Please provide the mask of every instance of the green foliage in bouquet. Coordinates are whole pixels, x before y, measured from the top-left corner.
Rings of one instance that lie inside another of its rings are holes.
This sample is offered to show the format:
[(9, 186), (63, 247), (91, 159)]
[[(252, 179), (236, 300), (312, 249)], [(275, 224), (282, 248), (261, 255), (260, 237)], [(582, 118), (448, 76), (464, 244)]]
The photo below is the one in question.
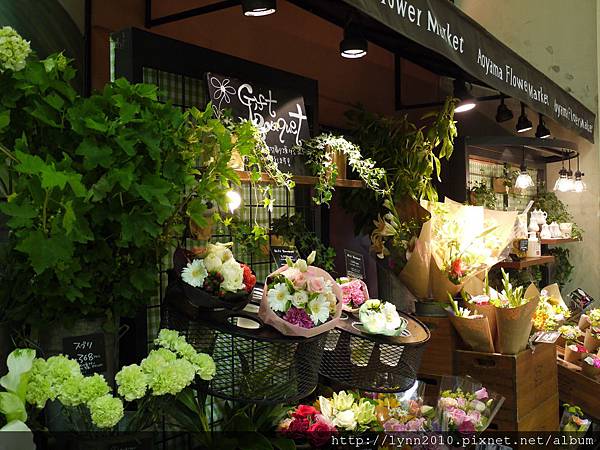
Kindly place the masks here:
[(334, 249), (325, 245), (314, 232), (310, 231), (307, 226), (304, 217), (300, 214), (295, 214), (291, 216), (285, 215), (272, 221), (272, 227), (271, 231), (273, 235), (277, 235), (284, 239), (288, 244), (296, 246), (301, 258), (306, 259), (312, 251), (316, 251), (316, 256), (314, 265), (328, 272), (333, 272), (335, 268), (335, 258), (336, 254)]

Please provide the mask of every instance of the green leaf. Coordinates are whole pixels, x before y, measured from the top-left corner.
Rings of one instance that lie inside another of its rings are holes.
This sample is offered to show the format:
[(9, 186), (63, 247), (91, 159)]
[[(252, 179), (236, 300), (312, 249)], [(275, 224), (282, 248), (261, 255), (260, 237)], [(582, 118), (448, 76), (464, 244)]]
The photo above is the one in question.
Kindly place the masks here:
[(105, 120), (103, 123), (90, 117), (84, 117), (84, 122), (87, 128), (103, 133), (107, 132), (109, 127)]
[(189, 202), (187, 209), (187, 213), (190, 218), (194, 221), (197, 226), (202, 227), (206, 226), (208, 222), (204, 214), (207, 209), (206, 203), (200, 198), (195, 198)]
[(76, 216), (73, 209), (72, 201), (67, 201), (64, 206), (65, 206), (65, 210), (63, 218), (63, 225), (68, 235), (70, 235), (73, 229), (73, 226), (76, 220)]
[(84, 156), (84, 169), (89, 170), (96, 168), (98, 166), (105, 168), (110, 168), (114, 161), (112, 157), (112, 150), (109, 146), (103, 145), (99, 146), (91, 139), (84, 139), (78, 147), (76, 151), (77, 154)]
[(0, 115), (0, 130), (4, 129), (6, 127), (10, 124), (10, 110), (6, 110), (1, 112)]
[(24, 401), (20, 399), (17, 395), (11, 392), (0, 392), (0, 412), (5, 414), (7, 422), (16, 421), (20, 421), (25, 422), (27, 419), (27, 414), (25, 410), (25, 406)]
[(157, 100), (157, 90), (158, 90), (157, 86), (150, 84), (137, 84), (135, 87), (135, 92), (142, 97), (148, 98), (152, 100)]
[(30, 219), (37, 217), (38, 214), (36, 209), (30, 204), (18, 204), (13, 201), (0, 204), (0, 211), (9, 216)]
[(59, 111), (62, 111), (65, 102), (64, 101), (61, 97), (54, 93), (53, 93), (44, 97), (44, 101), (55, 109)]
[(73, 254), (73, 244), (70, 240), (57, 236), (46, 238), (41, 231), (33, 231), (16, 246), (16, 250), (28, 255), (32, 266), (36, 273), (39, 274), (50, 268), (56, 267), (61, 263), (69, 260)]
[(291, 439), (281, 438), (271, 438), (271, 442), (273, 446), (277, 449), (282, 450), (295, 450), (296, 446), (295, 442)]

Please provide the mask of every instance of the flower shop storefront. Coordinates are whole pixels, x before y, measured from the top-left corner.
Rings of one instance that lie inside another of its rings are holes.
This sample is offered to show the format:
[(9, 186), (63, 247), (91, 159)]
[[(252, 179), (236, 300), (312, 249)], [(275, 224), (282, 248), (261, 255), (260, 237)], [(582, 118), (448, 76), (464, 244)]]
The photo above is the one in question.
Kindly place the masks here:
[[(596, 116), (448, 2), (272, 0), (221, 1), (174, 13), (148, 0), (144, 29), (121, 26), (110, 37), (110, 81), (86, 98), (75, 91), (73, 63), (61, 53), (39, 58), (17, 31), (2, 27), (0, 67), (0, 150), (6, 160), (2, 170), (3, 267), (6, 343), (0, 410), (7, 440), (17, 448), (93, 448), (346, 448), (352, 438), (369, 445), (418, 435), (437, 445), (468, 446), (482, 433), (531, 432), (577, 432), (582, 439), (600, 413), (598, 406), (571, 389), (585, 382), (591, 392), (600, 392), (600, 313), (584, 290), (560, 294), (565, 253), (551, 253), (554, 246), (583, 239), (564, 204), (543, 188), (547, 163), (562, 162), (561, 182), (583, 187), (576, 144), (556, 139), (458, 135), (470, 109), (483, 102), (512, 100), (591, 140)], [(160, 32), (161, 27), (197, 20), (224, 40), (249, 21), (275, 24), (281, 15), (280, 29), (290, 29), (301, 16), (315, 36), (332, 28), (344, 35), (331, 58), (331, 73), (348, 73), (345, 81), (332, 75), (310, 76), (310, 52), (319, 46), (305, 48), (301, 56), (277, 54), (269, 65), (259, 53), (279, 43), (248, 32), (248, 40), (261, 42), (255, 59)], [(387, 84), (361, 83), (360, 64), (379, 55), (395, 62)], [(433, 102), (420, 84), (422, 75), (440, 87)], [(418, 82), (416, 92), (402, 90), (404, 76)], [(552, 262), (558, 269), (539, 273), (530, 270)], [(370, 99), (369, 108), (355, 105), (363, 94)], [(355, 91), (334, 88), (354, 80)], [(378, 108), (376, 98), (395, 104)]]

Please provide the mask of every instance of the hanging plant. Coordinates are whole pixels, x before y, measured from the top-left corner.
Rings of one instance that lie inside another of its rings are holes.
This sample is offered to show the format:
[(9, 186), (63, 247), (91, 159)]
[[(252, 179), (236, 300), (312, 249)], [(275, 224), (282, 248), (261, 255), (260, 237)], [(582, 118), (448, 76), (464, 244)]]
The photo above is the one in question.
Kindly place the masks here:
[(313, 200), (317, 205), (328, 204), (331, 200), (339, 170), (336, 161), (335, 154), (341, 154), (345, 156), (350, 166), (364, 183), (367, 188), (378, 195), (382, 195), (386, 192), (382, 185), (385, 174), (385, 169), (376, 167), (373, 160), (363, 158), (360, 148), (343, 137), (330, 134), (322, 134), (314, 138), (303, 141), (301, 151), (307, 156), (309, 167), (318, 180), (314, 188), (315, 192)]

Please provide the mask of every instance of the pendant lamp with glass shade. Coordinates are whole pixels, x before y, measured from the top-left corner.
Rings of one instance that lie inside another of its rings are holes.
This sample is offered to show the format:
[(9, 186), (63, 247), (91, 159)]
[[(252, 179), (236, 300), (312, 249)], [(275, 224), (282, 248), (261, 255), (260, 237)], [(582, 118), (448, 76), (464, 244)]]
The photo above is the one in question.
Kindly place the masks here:
[(531, 176), (528, 172), (525, 162), (525, 148), (523, 145), (522, 154), (522, 162), (520, 168), (520, 172), (516, 179), (515, 184), (515, 188), (523, 190), (535, 186)]
[(574, 192), (579, 193), (581, 193), (587, 191), (587, 187), (586, 183), (582, 180), (583, 175), (585, 174), (580, 171), (579, 162), (579, 154), (577, 157), (577, 170), (575, 173), (574, 188)]

